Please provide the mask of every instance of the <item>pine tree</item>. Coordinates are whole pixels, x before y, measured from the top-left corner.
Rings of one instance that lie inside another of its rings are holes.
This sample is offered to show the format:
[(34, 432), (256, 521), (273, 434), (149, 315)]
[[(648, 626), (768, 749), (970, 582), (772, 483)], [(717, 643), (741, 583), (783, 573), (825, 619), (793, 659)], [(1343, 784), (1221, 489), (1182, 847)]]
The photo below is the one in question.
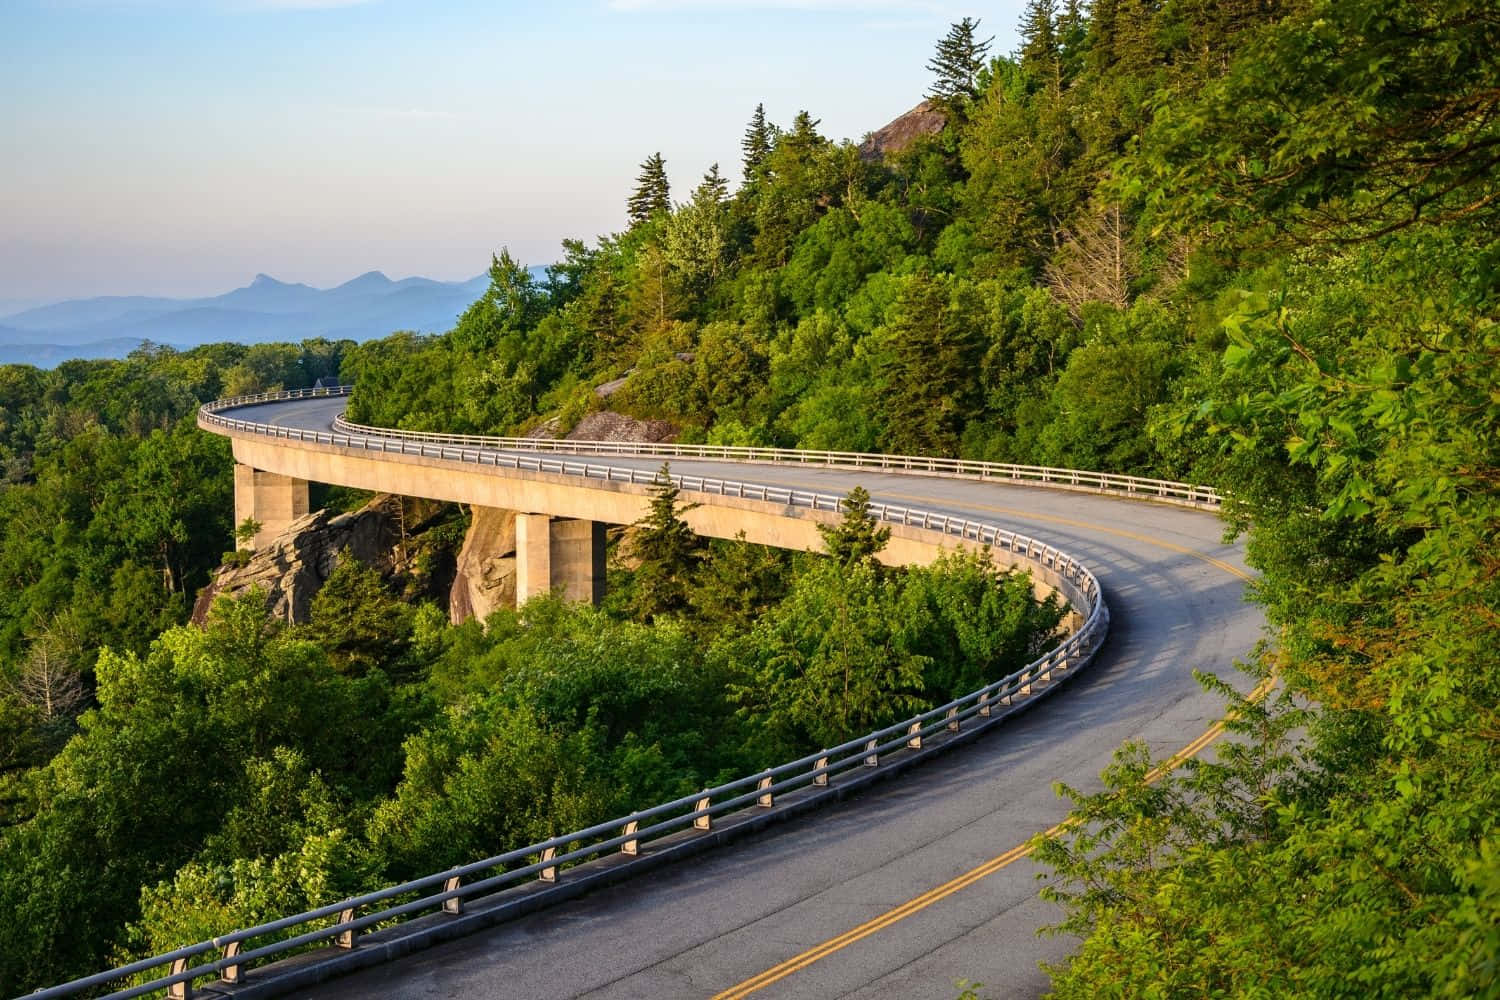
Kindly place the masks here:
[(1019, 33), (1022, 41), (1020, 53), (1023, 66), (1040, 76), (1048, 78), (1053, 76), (1058, 66), (1059, 48), (1056, 5), (1055, 0), (1029, 0), (1022, 17)]
[(744, 176), (747, 182), (751, 181), (771, 151), (773, 138), (773, 127), (767, 123), (763, 104), (757, 104), (741, 144), (743, 152)]
[(643, 162), (635, 190), (627, 202), (628, 215), (632, 226), (644, 223), (660, 212), (669, 211), (671, 207), (669, 186), (663, 156), (658, 152), (653, 154)]
[(633, 525), (637, 530), (631, 545), (633, 555), (640, 560), (634, 583), (634, 611), (639, 619), (646, 622), (687, 608), (692, 575), (702, 556), (703, 542), (682, 519), (681, 514), (696, 508), (696, 504), (678, 506), (680, 491), (671, 479), (669, 466), (665, 463), (655, 476), (649, 513)]
[(705, 174), (700, 184), (694, 193), (694, 202), (705, 204), (720, 204), (728, 199), (728, 182), (720, 173), (718, 164), (714, 163)]
[(884, 412), (883, 445), (895, 453), (929, 455), (956, 455), (965, 422), (978, 404), (975, 374), (983, 357), (983, 344), (978, 328), (981, 321), (979, 304), (967, 295), (953, 296), (954, 284), (940, 277), (919, 275), (906, 279), (888, 313), (885, 331), (890, 353), (881, 365), (883, 389), (878, 405)]
[(789, 147), (798, 151), (807, 151), (824, 144), (828, 141), (817, 132), (817, 126), (821, 123), (821, 119), (812, 119), (809, 112), (801, 109), (794, 119), (792, 129), (786, 137), (786, 142)]
[(980, 21), (965, 17), (962, 21), (952, 25), (948, 34), (937, 43), (936, 53), (927, 67), (936, 77), (928, 98), (951, 109), (958, 109), (978, 97), (977, 80), (994, 37), (978, 42), (975, 34)]
[(1083, 70), (1088, 38), (1088, 19), (1079, 0), (1067, 0), (1057, 19), (1055, 31), (1062, 77), (1072, 80)]
[(823, 538), (828, 554), (845, 566), (873, 560), (876, 554), (885, 548), (892, 532), (889, 527), (880, 525), (870, 512), (870, 494), (862, 487), (856, 486), (840, 501), (844, 519), (837, 525), (819, 525), (818, 529)]

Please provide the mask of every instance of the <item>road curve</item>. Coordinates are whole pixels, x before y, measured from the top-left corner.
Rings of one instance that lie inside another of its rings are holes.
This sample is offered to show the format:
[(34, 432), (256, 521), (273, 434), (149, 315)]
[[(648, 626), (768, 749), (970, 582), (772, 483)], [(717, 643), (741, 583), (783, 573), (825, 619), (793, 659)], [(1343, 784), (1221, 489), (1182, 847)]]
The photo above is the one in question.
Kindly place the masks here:
[[(1242, 682), (1232, 666), (1260, 637), (1264, 619), (1245, 599), (1243, 551), (1222, 541), (1222, 525), (1214, 515), (1169, 506), (1033, 487), (875, 471), (673, 459), (672, 471), (836, 494), (862, 484), (874, 499), (997, 522), (1055, 545), (1085, 562), (1099, 578), (1112, 612), (1111, 639), (1100, 657), (1064, 691), (968, 747), (838, 805), (666, 871), (630, 881), (521, 920), (296, 994), (323, 997), (702, 997), (755, 993), (767, 997), (954, 997), (958, 978), (983, 983), (988, 997), (1036, 996), (1047, 984), (1037, 962), (1062, 958), (1072, 946), (1065, 938), (1038, 938), (1037, 930), (1060, 915), (1037, 898), (1036, 865), (1023, 857), (953, 891), (931, 891), (1002, 855), (1067, 814), (1051, 787), (1058, 780), (1090, 790), (1120, 743), (1138, 739), (1163, 757), (1194, 741), (1222, 712), (1222, 702), (1203, 693), (1190, 674), (1199, 668)], [(345, 402), (335, 396), (236, 408), (233, 417), (306, 430), (327, 430)], [(609, 455), (609, 465), (654, 469), (660, 460)], [(827, 942), (815, 956), (783, 964)]]

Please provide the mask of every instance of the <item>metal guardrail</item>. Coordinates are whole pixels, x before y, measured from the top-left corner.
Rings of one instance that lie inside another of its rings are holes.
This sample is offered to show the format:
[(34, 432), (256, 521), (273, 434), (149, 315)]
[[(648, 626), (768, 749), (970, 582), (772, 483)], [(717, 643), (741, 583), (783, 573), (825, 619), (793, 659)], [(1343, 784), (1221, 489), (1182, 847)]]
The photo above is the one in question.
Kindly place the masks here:
[[(776, 797), (807, 787), (826, 786), (839, 774), (880, 765), (881, 757), (904, 749), (919, 750), (927, 738), (959, 731), (965, 723), (1040, 696), (1054, 683), (1090, 662), (1107, 636), (1110, 618), (1098, 581), (1085, 565), (1055, 547), (988, 522), (875, 502), (869, 512), (880, 521), (913, 526), (1000, 549), (1049, 571), (1072, 606), (1086, 617), (1082, 626), (1057, 647), (1004, 678), (943, 705), (855, 739), (703, 791), (462, 866), (218, 937), (36, 992), (35, 999), (70, 996), (168, 966), (168, 974), (109, 995), (120, 999), (166, 989), (182, 997), (192, 980), (211, 975), (240, 983), (248, 965), (321, 941), (352, 949), (365, 928), (428, 911), (461, 914), (465, 900), (536, 880), (556, 881), (563, 866), (616, 852), (635, 856), (648, 843), (685, 830), (711, 831), (715, 817), (748, 808), (773, 808)], [(647, 484), (657, 481), (657, 473), (521, 455), (505, 455), (473, 447), (472, 439), (438, 442), (380, 432), (356, 434), (308, 431), (225, 417), (221, 411), (262, 402), (347, 394), (348, 386), (325, 390), (300, 390), (215, 401), (200, 410), (200, 424), (261, 436), (448, 459), (486, 465)], [(672, 476), (680, 489), (838, 512), (842, 496), (693, 476)], [(250, 940), (303, 927), (290, 937), (247, 949)]]
[[(822, 465), (951, 476), (1085, 490), (1196, 507), (1216, 507), (1222, 504), (1222, 495), (1212, 487), (1175, 481), (1063, 468), (928, 457), (822, 450), (552, 439), (450, 434), (379, 428), (350, 423), (340, 414), (334, 419), (335, 430), (351, 436), (374, 436), (460, 447), (576, 455), (621, 455), (670, 458), (676, 457), (726, 460), (747, 463)], [(270, 393), (219, 400), (205, 405), (201, 412), (206, 415), (244, 405), (317, 395), (346, 396), (352, 392), (352, 385), (325, 389)]]
[(1057, 487), (1070, 487), (1200, 507), (1221, 506), (1222, 496), (1211, 487), (1174, 481), (1061, 468), (955, 459), (854, 452), (757, 447), (545, 439), (432, 433), (378, 428), (350, 423), (341, 414), (334, 419), (335, 429), (348, 434), (376, 434), (408, 440), (491, 449), (573, 454), (700, 458), (752, 463), (822, 465), (951, 476)]

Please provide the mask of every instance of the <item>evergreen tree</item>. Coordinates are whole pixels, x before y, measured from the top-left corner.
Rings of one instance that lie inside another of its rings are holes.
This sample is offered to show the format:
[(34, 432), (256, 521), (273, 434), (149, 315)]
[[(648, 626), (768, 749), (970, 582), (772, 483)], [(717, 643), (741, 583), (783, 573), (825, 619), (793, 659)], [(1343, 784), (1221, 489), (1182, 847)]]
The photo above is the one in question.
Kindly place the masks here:
[(937, 43), (935, 55), (927, 67), (936, 77), (928, 96), (936, 102), (956, 111), (978, 96), (977, 79), (993, 38), (980, 41), (975, 37), (980, 21), (965, 17), (962, 21), (952, 25), (947, 35)]
[(702, 555), (703, 542), (682, 519), (682, 514), (695, 508), (697, 504), (679, 505), (680, 490), (671, 479), (669, 465), (664, 463), (656, 475), (648, 514), (632, 526), (638, 530), (631, 544), (632, 554), (640, 561), (634, 580), (634, 610), (639, 620), (648, 621), (686, 609), (689, 605), (689, 586), (693, 572)]
[(808, 111), (800, 110), (794, 119), (791, 131), (783, 140), (787, 147), (799, 153), (809, 151), (827, 143), (826, 139), (817, 132), (817, 126), (821, 123), (821, 119), (812, 119)]
[(862, 487), (856, 486), (840, 501), (844, 518), (837, 526), (818, 525), (829, 555), (846, 566), (873, 561), (876, 554), (887, 546), (891, 533), (890, 527), (881, 527), (870, 512), (870, 494)]
[(632, 226), (644, 223), (659, 213), (671, 210), (670, 187), (666, 174), (663, 156), (658, 152), (653, 154), (644, 161), (636, 182), (636, 189), (627, 202), (628, 215)]
[(727, 181), (720, 173), (718, 164), (714, 163), (705, 174), (700, 184), (694, 193), (694, 201), (703, 203), (720, 204), (727, 200), (729, 195)]
[(347, 547), (339, 553), (336, 566), (311, 601), (307, 631), (329, 654), (330, 661), (341, 671), (358, 674), (378, 665), (390, 668), (410, 644), (413, 608), (388, 592), (377, 570), (360, 562)]
[(733, 540), (712, 541), (704, 567), (690, 598), (693, 610), (691, 626), (697, 634), (712, 642), (727, 632), (748, 632), (758, 618), (786, 596), (790, 575), (791, 553), (786, 550), (746, 542), (743, 531)]
[(763, 103), (757, 105), (742, 140), (744, 178), (748, 182), (752, 180), (771, 151), (774, 134), (773, 127), (767, 123)]
[(1051, 79), (1058, 69), (1059, 45), (1056, 4), (1054, 0), (1029, 0), (1022, 17), (1019, 33), (1022, 41), (1020, 53), (1023, 66), (1039, 76)]
[(1089, 21), (1079, 0), (1067, 0), (1056, 22), (1055, 33), (1061, 66), (1061, 75), (1066, 79), (1074, 79), (1082, 71), (1087, 47)]
[(955, 286), (949, 281), (920, 274), (905, 281), (889, 313), (886, 331), (889, 354), (881, 369), (884, 382), (882, 401), (886, 425), (883, 444), (896, 453), (930, 455), (956, 455), (963, 426), (978, 404), (974, 374), (982, 359), (983, 345), (977, 329), (979, 320), (973, 303), (952, 295)]

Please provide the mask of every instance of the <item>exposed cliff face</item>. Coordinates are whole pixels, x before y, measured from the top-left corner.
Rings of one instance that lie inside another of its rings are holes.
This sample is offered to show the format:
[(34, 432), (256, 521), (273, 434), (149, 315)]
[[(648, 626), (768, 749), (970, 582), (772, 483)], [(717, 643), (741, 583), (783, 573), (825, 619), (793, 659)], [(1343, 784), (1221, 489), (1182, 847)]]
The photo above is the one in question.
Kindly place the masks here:
[(483, 621), (497, 608), (516, 606), (516, 515), (514, 511), (480, 507), (472, 509), (471, 523), (457, 558), (457, 569), (449, 595), (449, 618), (454, 625), (473, 618)]
[(679, 429), (665, 420), (642, 420), (609, 410), (601, 410), (587, 415), (565, 436), (565, 440), (578, 441), (609, 441), (660, 443), (674, 441)]
[(385, 493), (374, 498), (358, 512), (337, 514), (322, 509), (292, 522), (286, 531), (254, 553), (244, 565), (227, 564), (219, 570), (211, 584), (200, 593), (191, 620), (202, 622), (217, 595), (241, 596), (258, 587), (265, 591), (268, 606), (278, 619), (289, 622), (306, 622), (311, 600), (336, 566), (341, 552), (347, 549), (352, 557), (389, 575), (403, 559), (403, 526), (406, 515), (400, 498)]
[(922, 136), (934, 135), (942, 131), (947, 122), (947, 115), (930, 101), (925, 100), (914, 108), (868, 136), (859, 148), (860, 157), (868, 161), (877, 161), (887, 156), (904, 151)]

